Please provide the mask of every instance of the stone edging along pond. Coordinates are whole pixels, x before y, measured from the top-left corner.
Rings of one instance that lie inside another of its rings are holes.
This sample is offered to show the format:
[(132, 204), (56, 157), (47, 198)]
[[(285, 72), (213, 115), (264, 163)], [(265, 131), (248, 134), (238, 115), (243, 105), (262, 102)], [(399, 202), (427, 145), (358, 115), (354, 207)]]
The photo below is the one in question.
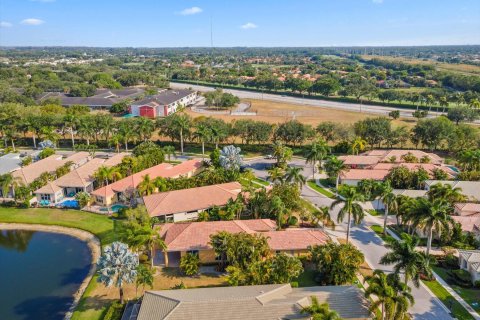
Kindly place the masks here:
[(73, 296), (74, 300), (71, 306), (67, 312), (64, 319), (69, 320), (71, 317), (83, 294), (96, 271), (96, 263), (101, 254), (101, 247), (99, 239), (91, 233), (80, 229), (51, 225), (32, 224), (12, 223), (0, 223), (0, 230), (24, 230), (41, 231), (64, 234), (74, 237), (86, 242), (91, 252), (92, 257), (91, 266), (89, 272), (77, 291)]

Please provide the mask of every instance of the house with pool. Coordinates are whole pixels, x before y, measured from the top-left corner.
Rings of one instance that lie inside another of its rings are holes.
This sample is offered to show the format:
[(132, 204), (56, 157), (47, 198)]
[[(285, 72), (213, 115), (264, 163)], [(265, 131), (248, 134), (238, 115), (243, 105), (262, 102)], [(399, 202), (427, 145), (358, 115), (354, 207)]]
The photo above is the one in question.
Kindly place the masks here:
[(160, 225), (159, 234), (166, 244), (166, 250), (156, 249), (154, 256), (154, 264), (169, 267), (178, 267), (181, 257), (189, 253), (193, 253), (198, 255), (202, 264), (217, 264), (219, 259), (210, 243), (210, 236), (220, 232), (258, 234), (266, 237), (269, 246), (273, 254), (282, 252), (294, 256), (301, 256), (307, 254), (310, 246), (326, 244), (330, 239), (321, 229), (303, 228), (288, 228), (279, 232), (275, 221), (268, 219), (252, 219), (250, 220), (214, 221), (175, 223), (168, 223)]
[(132, 198), (136, 198), (136, 188), (147, 174), (152, 180), (158, 177), (169, 178), (190, 177), (200, 172), (202, 165), (202, 160), (188, 160), (177, 165), (172, 165), (167, 163), (163, 163), (136, 173), (91, 192), (94, 205), (99, 206), (100, 207), (99, 211), (105, 211), (105, 208), (109, 209), (113, 206), (117, 204), (129, 205)]
[(40, 188), (34, 192), (37, 202), (43, 205), (56, 205), (66, 200), (73, 199), (78, 192), (92, 192), (94, 189), (94, 184), (96, 181), (94, 174), (101, 166), (111, 167), (121, 163), (122, 159), (129, 154), (127, 153), (119, 153), (107, 158), (95, 158), (80, 166), (72, 170), (68, 173)]

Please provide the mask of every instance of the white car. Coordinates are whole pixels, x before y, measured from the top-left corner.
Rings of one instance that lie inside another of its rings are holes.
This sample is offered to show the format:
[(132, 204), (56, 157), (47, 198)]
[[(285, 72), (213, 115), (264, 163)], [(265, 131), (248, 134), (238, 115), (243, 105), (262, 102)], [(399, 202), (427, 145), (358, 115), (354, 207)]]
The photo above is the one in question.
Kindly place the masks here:
[(269, 154), (270, 155), (267, 155), (263, 158), (266, 159), (273, 159), (274, 158), (273, 155)]

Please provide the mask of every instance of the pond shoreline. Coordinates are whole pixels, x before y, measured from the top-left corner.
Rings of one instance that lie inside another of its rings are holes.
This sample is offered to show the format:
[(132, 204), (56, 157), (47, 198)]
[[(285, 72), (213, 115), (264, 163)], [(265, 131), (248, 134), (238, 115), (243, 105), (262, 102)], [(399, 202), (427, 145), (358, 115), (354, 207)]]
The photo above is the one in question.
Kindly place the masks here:
[(69, 235), (85, 242), (89, 248), (91, 253), (91, 264), (89, 272), (74, 295), (72, 305), (66, 313), (64, 319), (69, 320), (72, 316), (74, 311), (96, 271), (96, 263), (101, 254), (101, 247), (99, 239), (93, 234), (84, 230), (73, 228), (50, 225), (34, 224), (12, 223), (4, 223), (0, 222), (0, 230), (22, 230), (41, 231)]

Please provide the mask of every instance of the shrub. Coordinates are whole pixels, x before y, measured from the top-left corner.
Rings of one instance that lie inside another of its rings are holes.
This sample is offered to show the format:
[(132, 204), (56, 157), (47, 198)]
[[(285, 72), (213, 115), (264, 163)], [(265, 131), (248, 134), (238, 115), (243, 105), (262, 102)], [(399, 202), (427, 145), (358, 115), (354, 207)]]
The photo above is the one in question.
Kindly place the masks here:
[(200, 261), (198, 255), (193, 253), (188, 253), (182, 257), (180, 261), (180, 268), (183, 273), (188, 276), (192, 276), (198, 274), (199, 270)]
[(143, 263), (147, 262), (149, 260), (148, 255), (144, 254), (140, 254), (139, 259), (140, 262)]
[(454, 269), (458, 268), (458, 258), (453, 255), (454, 254), (450, 254), (452, 253), (446, 255), (444, 260), (443, 263), (445, 267), (450, 269)]
[(288, 221), (288, 225), (291, 226), (297, 225), (298, 222), (298, 218), (296, 216), (292, 216), (290, 217), (289, 217)]
[(55, 154), (55, 150), (51, 148), (48, 147), (44, 149), (38, 154), (39, 159), (43, 159), (48, 157), (54, 154)]
[(187, 288), (182, 280), (179, 284), (177, 284), (170, 288), (170, 289), (174, 290), (181, 289), (185, 289)]
[(21, 162), (22, 166), (26, 166), (32, 163), (32, 159), (33, 160), (31, 156), (26, 156), (28, 157), (23, 158)]
[(299, 286), (298, 282), (296, 281), (294, 281), (290, 283), (291, 287), (294, 288), (298, 288)]
[(480, 289), (480, 280), (478, 280), (474, 282), (474, 285), (475, 287)]
[(469, 272), (465, 270), (461, 269), (457, 269), (459, 270), (454, 270), (453, 269), (452, 274), (456, 277), (454, 278), (465, 284), (470, 283), (471, 281), (471, 276)]
[(122, 316), (125, 305), (118, 302), (113, 302), (109, 307), (105, 315), (104, 320), (120, 320)]

